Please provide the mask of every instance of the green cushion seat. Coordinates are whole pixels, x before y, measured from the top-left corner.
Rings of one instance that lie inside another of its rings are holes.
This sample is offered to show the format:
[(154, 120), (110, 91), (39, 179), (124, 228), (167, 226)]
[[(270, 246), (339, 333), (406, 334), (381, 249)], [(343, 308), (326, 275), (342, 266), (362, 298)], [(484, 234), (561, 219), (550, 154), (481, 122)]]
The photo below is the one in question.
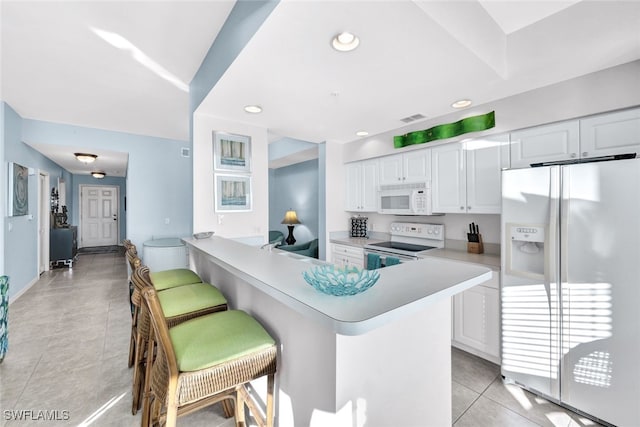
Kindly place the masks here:
[(274, 345), (275, 341), (256, 320), (243, 311), (237, 310), (229, 310), (194, 318), (169, 329), (169, 333), (173, 344), (179, 371), (184, 372), (195, 371), (207, 368), (260, 351), (264, 350)]
[(154, 272), (150, 272), (150, 278), (156, 291), (160, 291), (178, 286), (180, 286), (197, 283), (202, 283), (201, 278), (196, 273), (189, 269), (185, 268), (178, 268)]
[(211, 307), (227, 304), (226, 300), (222, 293), (215, 287), (206, 283), (197, 283), (168, 289), (158, 292), (158, 299), (162, 308), (165, 317), (168, 318), (184, 314), (199, 311)]

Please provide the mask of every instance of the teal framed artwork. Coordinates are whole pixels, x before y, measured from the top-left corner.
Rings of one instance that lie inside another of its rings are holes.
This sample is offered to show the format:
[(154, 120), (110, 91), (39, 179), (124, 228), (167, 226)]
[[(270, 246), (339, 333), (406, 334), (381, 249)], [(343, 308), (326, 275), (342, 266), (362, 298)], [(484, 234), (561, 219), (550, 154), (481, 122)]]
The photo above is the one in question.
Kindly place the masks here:
[(214, 168), (215, 170), (245, 173), (251, 172), (251, 138), (248, 136), (238, 135), (222, 132), (213, 132)]
[(9, 216), (20, 216), (27, 215), (29, 210), (28, 201), (28, 168), (15, 163), (11, 162), (9, 164), (9, 186), (8, 191), (9, 201), (8, 206), (9, 212)]

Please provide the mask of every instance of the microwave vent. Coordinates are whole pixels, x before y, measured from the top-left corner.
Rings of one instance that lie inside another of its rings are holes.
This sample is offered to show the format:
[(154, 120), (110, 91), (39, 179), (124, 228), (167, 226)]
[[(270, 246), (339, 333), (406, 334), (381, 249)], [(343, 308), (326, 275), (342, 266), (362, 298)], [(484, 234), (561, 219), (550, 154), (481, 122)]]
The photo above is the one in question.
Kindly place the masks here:
[(422, 114), (415, 114), (411, 116), (410, 116), (400, 119), (400, 120), (405, 123), (409, 123), (420, 120), (427, 118)]
[(380, 191), (396, 190), (417, 189), (419, 190), (429, 188), (429, 182), (419, 182), (417, 183), (408, 183), (396, 184), (380, 185)]

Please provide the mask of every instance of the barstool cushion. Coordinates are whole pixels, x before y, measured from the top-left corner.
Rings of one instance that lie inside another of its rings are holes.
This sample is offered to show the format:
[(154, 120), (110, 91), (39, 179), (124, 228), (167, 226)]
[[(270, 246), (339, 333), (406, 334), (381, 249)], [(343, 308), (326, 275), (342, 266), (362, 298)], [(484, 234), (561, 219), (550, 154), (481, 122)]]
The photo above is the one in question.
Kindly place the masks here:
[(178, 268), (163, 271), (151, 272), (149, 276), (153, 284), (154, 288), (158, 291), (160, 291), (178, 286), (180, 286), (197, 283), (202, 283), (201, 278), (196, 273), (189, 269), (183, 268)]
[(171, 328), (169, 332), (174, 349), (179, 372), (187, 372), (200, 370), (267, 349), (276, 343), (273, 339), (256, 320), (243, 311), (237, 310), (231, 310), (211, 314), (192, 319)]
[(158, 298), (165, 317), (170, 318), (187, 313), (199, 311), (208, 308), (228, 304), (222, 293), (215, 287), (206, 283), (197, 283), (168, 289), (158, 292)]

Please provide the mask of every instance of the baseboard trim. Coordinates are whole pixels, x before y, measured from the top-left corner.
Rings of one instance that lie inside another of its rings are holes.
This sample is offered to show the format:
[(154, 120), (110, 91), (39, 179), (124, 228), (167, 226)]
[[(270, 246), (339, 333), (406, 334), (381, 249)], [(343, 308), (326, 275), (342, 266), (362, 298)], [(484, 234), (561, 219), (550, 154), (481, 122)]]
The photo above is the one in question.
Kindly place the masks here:
[(30, 282), (22, 289), (15, 295), (11, 298), (9, 300), (9, 307), (14, 302), (33, 286), (38, 282), (39, 278), (39, 276), (35, 278)]

